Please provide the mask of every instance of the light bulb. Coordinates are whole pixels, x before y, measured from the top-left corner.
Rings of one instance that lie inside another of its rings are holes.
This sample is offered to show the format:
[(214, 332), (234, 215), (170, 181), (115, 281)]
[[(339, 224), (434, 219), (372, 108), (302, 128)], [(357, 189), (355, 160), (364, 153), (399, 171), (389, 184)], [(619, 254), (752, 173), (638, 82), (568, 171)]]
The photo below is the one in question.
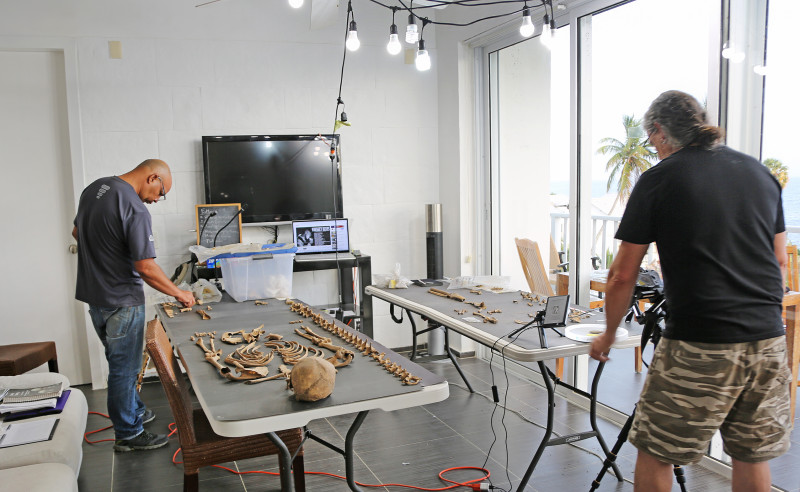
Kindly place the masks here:
[(552, 39), (552, 31), (549, 19), (549, 17), (546, 13), (543, 19), (543, 28), (542, 33), (540, 36), (541, 42), (545, 47), (550, 48)]
[(356, 21), (351, 21), (350, 23), (346, 41), (346, 48), (351, 51), (355, 51), (359, 49), (360, 43), (357, 33)]
[(764, 76), (768, 74), (768, 70), (766, 66), (762, 65), (757, 65), (753, 67), (754, 74), (755, 72), (757, 75)]
[(399, 40), (397, 25), (393, 24), (390, 27), (390, 31), (389, 40), (386, 47), (389, 54), (396, 55), (400, 53), (402, 49), (402, 46)]
[(415, 63), (417, 70), (422, 71), (428, 71), (431, 67), (431, 60), (429, 54), (425, 48), (425, 44), (424, 40), (420, 39), (419, 42), (419, 48), (416, 54)]
[(304, 0), (289, 0), (289, 5), (293, 8), (297, 8), (295, 9), (302, 7)]
[(528, 6), (523, 9), (523, 16), (522, 23), (519, 29), (520, 34), (524, 37), (530, 37), (534, 34), (535, 30), (535, 26), (532, 22), (530, 12)]
[(732, 45), (727, 42), (722, 45), (724, 46), (723, 47), (721, 53), (721, 57), (728, 59), (732, 58), (734, 51)]
[(419, 36), (418, 27), (415, 22), (415, 19), (413, 15), (409, 15), (408, 23), (406, 31), (405, 41), (410, 44), (418, 43), (416, 42), (419, 41)]

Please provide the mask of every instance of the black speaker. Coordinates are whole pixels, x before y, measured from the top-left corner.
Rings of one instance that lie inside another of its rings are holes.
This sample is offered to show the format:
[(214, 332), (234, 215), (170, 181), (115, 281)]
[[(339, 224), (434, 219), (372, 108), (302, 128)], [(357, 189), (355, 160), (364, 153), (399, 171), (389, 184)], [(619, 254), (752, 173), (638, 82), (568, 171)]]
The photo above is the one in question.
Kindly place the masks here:
[(443, 279), (443, 247), (442, 224), (441, 204), (426, 204), (426, 242), (427, 276), (428, 279)]

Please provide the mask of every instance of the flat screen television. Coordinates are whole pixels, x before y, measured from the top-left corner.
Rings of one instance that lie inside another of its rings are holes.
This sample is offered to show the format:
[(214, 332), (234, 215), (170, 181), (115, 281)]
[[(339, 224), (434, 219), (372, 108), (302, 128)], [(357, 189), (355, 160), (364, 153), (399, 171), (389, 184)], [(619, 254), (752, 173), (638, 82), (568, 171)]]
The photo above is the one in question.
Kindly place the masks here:
[[(339, 135), (241, 135), (237, 136), (202, 136), (206, 204), (240, 203), (243, 209), (242, 222), (249, 223), (287, 222), (292, 220), (343, 218), (342, 205), (341, 176), (339, 161)], [(335, 150), (333, 161), (330, 156), (332, 146)]]

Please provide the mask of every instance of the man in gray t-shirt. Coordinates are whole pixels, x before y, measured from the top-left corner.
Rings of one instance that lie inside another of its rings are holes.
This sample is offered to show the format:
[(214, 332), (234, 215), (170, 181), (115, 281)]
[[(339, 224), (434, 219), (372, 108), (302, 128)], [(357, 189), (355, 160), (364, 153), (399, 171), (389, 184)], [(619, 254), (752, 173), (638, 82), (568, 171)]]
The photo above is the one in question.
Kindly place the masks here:
[(107, 405), (115, 431), (115, 451), (126, 451), (159, 448), (168, 442), (167, 435), (156, 435), (143, 430), (143, 425), (156, 417), (140, 400), (136, 387), (142, 356), (144, 328), (144, 282), (159, 291), (174, 297), (186, 307), (191, 307), (195, 302), (192, 292), (178, 289), (154, 261), (155, 255), (150, 213), (143, 203), (153, 203), (166, 196), (173, 184), (168, 164), (160, 160), (150, 158), (126, 174), (98, 179), (82, 192), (72, 234), (79, 244), (79, 259), (75, 298), (87, 303), (94, 327), (104, 347), (109, 366)]

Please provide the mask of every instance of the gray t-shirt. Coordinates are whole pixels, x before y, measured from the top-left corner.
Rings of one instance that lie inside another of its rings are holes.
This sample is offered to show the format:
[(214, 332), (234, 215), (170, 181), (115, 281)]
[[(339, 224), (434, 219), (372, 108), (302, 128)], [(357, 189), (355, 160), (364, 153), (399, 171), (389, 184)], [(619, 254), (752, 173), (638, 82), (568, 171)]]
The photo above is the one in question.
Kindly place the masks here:
[(150, 213), (131, 185), (117, 176), (98, 179), (83, 191), (74, 223), (78, 230), (78, 251), (79, 257), (76, 290), (76, 299), (98, 307), (128, 307), (144, 304), (143, 281), (134, 268), (134, 261), (155, 257)]

